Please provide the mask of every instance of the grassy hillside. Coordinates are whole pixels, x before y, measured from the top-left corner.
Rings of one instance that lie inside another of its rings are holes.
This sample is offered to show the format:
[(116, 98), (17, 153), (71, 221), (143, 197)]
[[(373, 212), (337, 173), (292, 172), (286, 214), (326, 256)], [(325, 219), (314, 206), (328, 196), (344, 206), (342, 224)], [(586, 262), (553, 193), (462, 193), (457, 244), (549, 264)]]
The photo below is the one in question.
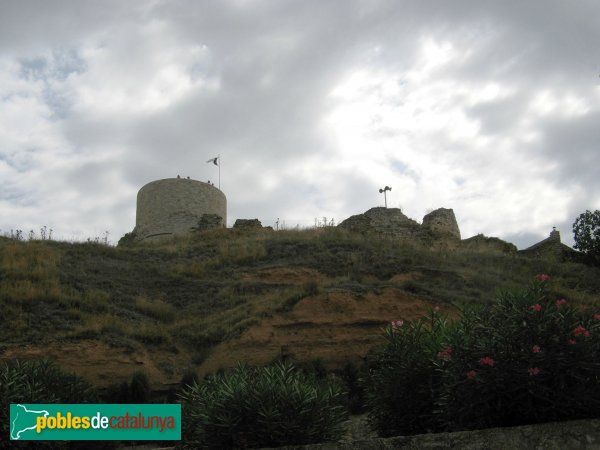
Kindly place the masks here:
[[(600, 270), (579, 264), (546, 261), (498, 252), (426, 247), (412, 242), (398, 242), (353, 234), (333, 227), (308, 231), (248, 232), (217, 230), (159, 245), (138, 245), (116, 248), (94, 243), (69, 243), (49, 241), (20, 242), (0, 237), (0, 351), (3, 358), (50, 356), (101, 385), (128, 377), (136, 367), (146, 369), (154, 382), (176, 382), (187, 369), (213, 370), (248, 356), (250, 362), (272, 359), (278, 352), (291, 354), (300, 359), (328, 358), (333, 354), (339, 364), (345, 359), (355, 359), (376, 341), (379, 328), (389, 320), (420, 315), (426, 307), (438, 306), (451, 312), (466, 303), (494, 301), (496, 290), (525, 286), (537, 272), (551, 274), (555, 295), (583, 303), (600, 304)], [(331, 353), (312, 351), (329, 345)]]

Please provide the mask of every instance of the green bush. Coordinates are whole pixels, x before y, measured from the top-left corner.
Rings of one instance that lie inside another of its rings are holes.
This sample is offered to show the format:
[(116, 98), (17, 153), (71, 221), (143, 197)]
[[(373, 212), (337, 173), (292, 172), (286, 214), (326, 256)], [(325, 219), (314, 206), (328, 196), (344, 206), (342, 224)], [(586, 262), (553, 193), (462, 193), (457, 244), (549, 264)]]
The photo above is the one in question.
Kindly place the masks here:
[(374, 354), (368, 365), (368, 376), (365, 383), (367, 408), (369, 412), (368, 418), (371, 426), (382, 436), (406, 435), (424, 433), (435, 429), (437, 418), (433, 413), (438, 392), (440, 372), (436, 370), (439, 364), (435, 355), (443, 348), (449, 328), (446, 316), (432, 309), (427, 317), (412, 322), (395, 321), (385, 331), (386, 345)]
[(459, 430), (600, 417), (600, 314), (574, 307), (569, 301), (550, 295), (548, 275), (539, 275), (527, 290), (501, 293), (496, 302), (490, 305), (465, 309), (460, 319), (450, 325), (442, 315), (433, 312), (430, 318), (393, 327), (386, 329), (387, 345), (374, 356), (367, 382), (369, 417), (375, 429), (382, 435), (412, 434), (427, 431)]
[(239, 366), (233, 371), (207, 378), (202, 383), (189, 386), (181, 393), (183, 417), (183, 445), (188, 448), (254, 448), (313, 443), (336, 439), (341, 435), (341, 424), (347, 414), (343, 407), (344, 393), (332, 379), (319, 381), (286, 363), (279, 362), (267, 367), (255, 368)]
[[(22, 361), (17, 360), (0, 365), (0, 447), (3, 447), (3, 441), (8, 440), (10, 421), (10, 403), (86, 403), (98, 401), (91, 386), (80, 378), (64, 371), (59, 367), (48, 360)], [(54, 442), (29, 445), (33, 443), (23, 443), (29, 448), (39, 447), (48, 448), (62, 448), (68, 445), (64, 442)]]
[(364, 366), (359, 368), (349, 361), (338, 373), (338, 376), (344, 384), (345, 389), (347, 393), (347, 408), (351, 415), (355, 415), (362, 414), (366, 411), (365, 406), (365, 390), (363, 385), (361, 382), (361, 374), (364, 369)]
[(133, 373), (130, 382), (124, 381), (118, 384), (114, 384), (109, 387), (105, 393), (104, 397), (104, 401), (108, 403), (149, 403), (152, 399), (152, 390), (147, 376), (144, 371), (138, 370)]
[(151, 394), (151, 389), (149, 381), (147, 376), (145, 372), (141, 371), (136, 371), (132, 376), (131, 382), (129, 386), (130, 390), (130, 397), (129, 401), (132, 403), (146, 403), (150, 402)]
[(463, 318), (449, 340), (453, 349), (452, 358), (443, 368), (443, 393), (437, 401), (438, 408), (445, 413), (445, 421), (450, 429), (468, 429), (587, 418), (600, 416), (600, 315), (578, 309), (564, 299), (550, 296), (548, 275), (539, 275), (530, 288), (526, 290), (501, 294), (497, 302), (486, 308), (469, 311)]

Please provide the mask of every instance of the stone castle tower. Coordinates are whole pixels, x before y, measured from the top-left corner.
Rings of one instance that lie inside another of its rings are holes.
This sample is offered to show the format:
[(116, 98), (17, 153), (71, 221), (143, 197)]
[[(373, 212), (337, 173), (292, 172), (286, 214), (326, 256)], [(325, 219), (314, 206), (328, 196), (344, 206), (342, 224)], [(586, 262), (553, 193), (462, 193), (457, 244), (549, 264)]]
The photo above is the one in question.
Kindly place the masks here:
[(197, 229), (201, 221), (206, 221), (207, 217), (217, 222), (217, 226), (225, 226), (227, 217), (226, 209), (227, 204), (226, 197), (222, 191), (211, 184), (195, 180), (178, 177), (154, 181), (147, 184), (140, 189), (137, 196), (136, 225), (134, 229), (135, 239), (139, 241), (144, 240), (157, 240), (190, 233), (193, 229)]

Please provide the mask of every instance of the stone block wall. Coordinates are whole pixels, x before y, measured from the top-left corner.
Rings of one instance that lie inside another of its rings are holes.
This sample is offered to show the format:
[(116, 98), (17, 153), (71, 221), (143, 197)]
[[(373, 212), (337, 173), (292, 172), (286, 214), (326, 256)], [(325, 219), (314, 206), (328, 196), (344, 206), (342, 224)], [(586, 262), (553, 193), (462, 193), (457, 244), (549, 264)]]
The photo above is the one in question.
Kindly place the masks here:
[(235, 229), (262, 229), (262, 223), (257, 219), (237, 219), (234, 224), (233, 227)]
[(400, 209), (396, 208), (375, 207), (370, 209), (363, 214), (355, 215), (341, 222), (338, 226), (355, 232), (366, 233), (375, 233), (396, 238), (409, 238), (414, 237), (420, 233), (420, 225), (415, 221), (403, 214)]
[(222, 191), (209, 184), (195, 180), (179, 178), (171, 178), (151, 182), (141, 188), (137, 197), (136, 226), (134, 230), (137, 240), (155, 240), (190, 233), (193, 229), (197, 229), (203, 215), (214, 214), (221, 217), (223, 226), (226, 222), (226, 198)]
[(372, 233), (399, 239), (424, 238), (431, 236), (460, 240), (460, 231), (452, 209), (441, 208), (430, 213), (424, 217), (422, 226), (405, 215), (397, 208), (375, 207), (362, 214), (352, 216), (340, 223), (338, 227), (365, 234)]
[(422, 226), (427, 229), (437, 234), (444, 235), (460, 240), (461, 238), (460, 232), (453, 210), (445, 208), (440, 208), (435, 210), (424, 216)]
[(506, 428), (498, 428), (447, 433), (427, 434), (411, 436), (387, 438), (375, 438), (345, 442), (316, 444), (312, 445), (279, 447), (280, 450), (360, 450), (403, 449), (407, 450), (422, 449), (507, 450), (553, 449), (584, 450), (600, 450), (600, 419), (586, 420), (530, 425)]

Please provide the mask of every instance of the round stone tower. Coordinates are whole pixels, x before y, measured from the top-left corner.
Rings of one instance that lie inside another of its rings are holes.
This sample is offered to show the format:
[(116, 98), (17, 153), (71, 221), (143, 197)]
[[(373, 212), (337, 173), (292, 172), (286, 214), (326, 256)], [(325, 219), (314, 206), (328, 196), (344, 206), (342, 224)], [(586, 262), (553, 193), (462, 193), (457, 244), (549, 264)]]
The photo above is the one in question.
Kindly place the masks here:
[(226, 198), (222, 191), (210, 184), (187, 178), (169, 178), (148, 183), (139, 190), (137, 197), (136, 224), (134, 231), (136, 240), (155, 240), (189, 233), (194, 229), (198, 229), (201, 222), (208, 222), (218, 226), (226, 226)]

